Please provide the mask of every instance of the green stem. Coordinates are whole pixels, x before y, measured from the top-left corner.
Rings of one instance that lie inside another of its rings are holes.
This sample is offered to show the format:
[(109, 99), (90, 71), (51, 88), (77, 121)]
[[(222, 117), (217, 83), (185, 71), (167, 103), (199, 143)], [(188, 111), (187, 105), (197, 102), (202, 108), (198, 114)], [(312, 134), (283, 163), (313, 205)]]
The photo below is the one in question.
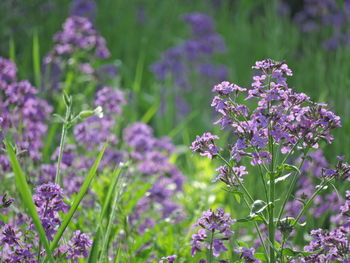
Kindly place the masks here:
[(211, 236), (210, 245), (209, 254), (208, 263), (212, 263), (213, 261), (213, 243), (214, 231), (215, 231), (213, 228)]
[[(277, 223), (281, 221), (280, 220), (282, 216), (285, 206), (289, 199), (291, 195), (296, 183), (298, 178), (299, 178), (300, 174), (297, 173), (293, 178), (288, 190), (286, 197), (284, 200), (279, 212)], [(307, 147), (302, 158), (302, 160), (298, 168), (300, 171), (300, 169), (304, 163), (307, 154), (309, 150), (309, 146), (308, 148)]]
[(311, 203), (318, 194), (319, 192), (323, 190), (325, 185), (333, 179), (331, 177), (331, 179), (323, 181), (320, 185), (318, 189), (317, 189), (306, 203), (302, 209), (300, 213), (299, 213), (292, 226), (294, 227), (297, 224), (301, 217), (308, 208), (309, 207)]
[(220, 154), (216, 155), (225, 162), (225, 164), (229, 167), (233, 174), (236, 180), (239, 185), (243, 190), (244, 192), (248, 197), (251, 202), (255, 201), (254, 200), (246, 188), (242, 183), (240, 180), (240, 179), (234, 171), (232, 167), (225, 158), (223, 158)]
[[(270, 193), (269, 191), (270, 202), (272, 202), (272, 205), (270, 206), (269, 213), (269, 222), (268, 226), (269, 238), (270, 242), (274, 247), (275, 239), (275, 230), (274, 213), (274, 209), (275, 189), (275, 183), (273, 174), (271, 175), (270, 186)], [(276, 262), (274, 249), (270, 248), (270, 261), (271, 263), (275, 263)]]
[(65, 117), (65, 121), (63, 124), (62, 129), (60, 142), (58, 159), (57, 164), (56, 175), (55, 180), (55, 184), (61, 185), (63, 181), (63, 178), (61, 178), (60, 173), (62, 159), (64, 147), (64, 144), (67, 132), (67, 123), (69, 120), (71, 113), (71, 106), (69, 105), (67, 105), (66, 115)]

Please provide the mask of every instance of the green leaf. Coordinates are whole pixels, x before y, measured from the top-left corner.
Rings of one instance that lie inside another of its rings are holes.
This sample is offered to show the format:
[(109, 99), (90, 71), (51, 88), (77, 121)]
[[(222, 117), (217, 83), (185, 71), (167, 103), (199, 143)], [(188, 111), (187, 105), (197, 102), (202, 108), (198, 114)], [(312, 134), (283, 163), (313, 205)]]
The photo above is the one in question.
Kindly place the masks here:
[[(113, 187), (109, 192), (107, 196), (107, 200), (105, 200), (104, 208), (102, 211), (102, 217), (100, 223), (101, 226), (103, 216), (104, 216), (107, 210), (106, 209), (106, 204), (108, 205), (112, 200), (112, 196), (114, 196), (112, 205), (110, 215), (108, 219), (107, 228), (104, 234), (104, 240), (102, 244), (102, 248), (99, 262), (104, 262), (105, 257), (108, 253), (108, 249), (111, 235), (112, 227), (116, 212), (117, 208), (117, 203), (119, 200), (121, 194), (120, 191), (117, 191), (116, 187), (119, 181), (120, 176), (122, 168), (121, 168), (114, 174), (114, 178)], [(124, 166), (123, 168), (124, 168), (128, 166)]]
[(285, 170), (290, 171), (294, 171), (298, 173), (299, 174), (301, 173), (298, 167), (293, 165), (288, 164), (284, 164), (279, 166), (278, 167), (277, 169), (282, 172)]
[(234, 196), (237, 202), (240, 203), (241, 201), (241, 199), (242, 195), (237, 193), (234, 193)]
[(267, 203), (261, 200), (255, 200), (253, 204), (252, 205), (250, 213), (250, 216), (253, 216), (262, 212), (268, 207), (268, 204), (265, 204)]
[(293, 250), (290, 248), (285, 248), (282, 250), (282, 254), (286, 256), (290, 256), (294, 257), (300, 255), (307, 256), (317, 253), (316, 251), (311, 252), (301, 251), (297, 251)]
[(257, 215), (251, 215), (247, 217), (242, 219), (237, 219), (237, 222), (241, 223), (245, 222), (260, 221), (264, 221), (262, 217)]
[(267, 260), (266, 257), (264, 253), (255, 253), (254, 256), (256, 259), (261, 260), (264, 262), (268, 261)]
[(152, 119), (157, 112), (159, 108), (160, 104), (161, 103), (157, 102), (153, 104), (143, 116), (141, 119), (142, 122), (147, 123)]
[(248, 248), (249, 247), (247, 243), (246, 245), (246, 243), (241, 241), (237, 241), (237, 242), (240, 247), (244, 247)]
[[(121, 170), (121, 168), (114, 170), (112, 176), (112, 184), (110, 184), (110, 186), (108, 190), (107, 195), (103, 203), (103, 207), (101, 211), (97, 228), (94, 238), (88, 261), (90, 263), (97, 262), (99, 254), (100, 243), (100, 239), (102, 230), (101, 229), (102, 221), (105, 216), (107, 212), (108, 207), (110, 204), (112, 198), (112, 194), (116, 191), (114, 191), (119, 181)], [(122, 167), (126, 167), (128, 166), (124, 166)]]
[(86, 193), (90, 185), (94, 178), (95, 178), (98, 167), (102, 158), (107, 145), (108, 144), (105, 144), (102, 150), (99, 154), (95, 162), (91, 168), (78, 193), (74, 200), (72, 205), (68, 213), (65, 217), (62, 224), (58, 230), (51, 245), (51, 250), (53, 251), (57, 246), (65, 230), (68, 226), (74, 214), (79, 206), (79, 205)]
[(39, 238), (44, 247), (49, 261), (54, 262), (51, 251), (49, 242), (47, 239), (46, 234), (42, 225), (39, 217), (34, 203), (32, 197), (31, 191), (24, 174), (18, 161), (14, 150), (8, 140), (5, 140), (5, 143), (9, 159), (14, 173), (17, 189), (20, 193), (24, 206), (27, 210), (39, 235)]
[[(293, 174), (291, 173), (289, 173), (283, 176), (278, 177), (273, 181), (276, 183), (284, 181), (291, 175)], [(269, 184), (270, 184), (270, 180), (266, 183)]]

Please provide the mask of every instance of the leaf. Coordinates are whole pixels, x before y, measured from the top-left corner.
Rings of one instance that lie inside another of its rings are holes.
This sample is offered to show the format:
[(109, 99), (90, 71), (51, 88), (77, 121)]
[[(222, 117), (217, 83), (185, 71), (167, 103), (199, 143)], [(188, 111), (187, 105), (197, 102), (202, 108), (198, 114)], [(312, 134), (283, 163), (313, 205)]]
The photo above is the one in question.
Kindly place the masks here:
[(237, 222), (241, 223), (245, 222), (260, 221), (264, 221), (262, 217), (258, 215), (249, 215), (248, 217), (241, 219), (237, 219), (236, 223)]
[[(117, 185), (119, 181), (121, 170), (121, 168), (113, 170), (112, 179), (113, 181), (108, 190), (106, 198), (105, 198), (103, 207), (101, 211), (97, 228), (94, 238), (88, 261), (90, 263), (97, 262), (99, 254), (99, 249), (101, 233), (101, 229), (102, 221), (106, 214), (107, 210), (112, 198), (112, 194), (114, 193), (114, 190)], [(125, 167), (127, 166), (122, 166)]]
[[(274, 182), (276, 183), (281, 182), (287, 179), (292, 173), (289, 173), (283, 176), (281, 176), (275, 179)], [(270, 180), (266, 183), (269, 185), (270, 184)]]
[(317, 251), (310, 252), (302, 251), (297, 251), (293, 250), (290, 248), (285, 248), (282, 250), (282, 254), (287, 256), (291, 256), (294, 257), (300, 255), (306, 256), (311, 255), (315, 253), (317, 253)]
[(268, 204), (265, 204), (267, 203), (261, 200), (256, 200), (252, 205), (250, 213), (250, 216), (252, 216), (260, 213), (264, 211), (268, 206)]
[(74, 214), (79, 206), (79, 205), (86, 193), (93, 179), (95, 178), (98, 167), (102, 158), (107, 145), (108, 144), (105, 144), (102, 150), (99, 154), (95, 162), (91, 168), (78, 193), (74, 200), (72, 205), (68, 213), (65, 217), (62, 224), (59, 228), (56, 234), (52, 243), (51, 244), (51, 249), (52, 251), (57, 247), (58, 243), (62, 236), (65, 230), (68, 226)]
[(33, 51), (32, 49), (33, 57), (33, 67), (34, 71), (35, 83), (36, 86), (39, 90), (41, 87), (41, 65), (40, 50), (39, 39), (37, 31), (35, 31), (33, 37)]
[[(117, 204), (119, 200), (121, 192), (116, 190), (115, 189), (119, 180), (121, 172), (121, 167), (116, 174), (115, 179), (113, 183), (114, 187), (111, 189), (113, 190), (108, 193), (107, 199), (108, 197), (108, 204), (112, 201), (111, 197), (114, 196), (110, 214), (108, 219), (107, 228), (104, 234), (104, 241), (103, 241), (101, 253), (99, 262), (104, 262), (104, 257), (109, 254), (108, 253), (108, 249), (111, 235), (112, 227), (116, 212), (117, 208)], [(102, 216), (104, 216), (104, 212), (107, 209), (103, 209), (102, 212)], [(106, 200), (105, 203), (104, 207), (106, 207)], [(100, 226), (101, 224), (102, 219), (101, 217)]]
[(254, 256), (256, 259), (261, 260), (264, 262), (268, 261), (267, 260), (266, 257), (264, 253), (255, 253)]
[[(296, 220), (294, 217), (287, 217), (279, 220), (281, 221), (279, 222), (285, 223), (283, 222), (287, 222), (291, 225), (294, 225)], [(299, 223), (298, 221), (297, 225), (302, 226), (302, 227), (306, 225), (306, 221), (302, 223)], [(277, 222), (278, 219), (276, 218), (275, 217), (274, 222)]]
[(23, 203), (33, 221), (33, 223), (39, 235), (39, 238), (44, 247), (49, 261), (54, 262), (51, 251), (49, 242), (47, 239), (45, 231), (42, 225), (35, 206), (32, 196), (30, 188), (27, 182), (24, 174), (17, 159), (16, 155), (13, 148), (6, 138), (5, 143), (8, 155), (14, 173), (17, 189), (20, 193)]
[(237, 242), (240, 247), (244, 247), (248, 248), (249, 247), (248, 244), (245, 243), (241, 241), (237, 241)]
[(277, 169), (281, 171), (282, 173), (285, 170), (290, 171), (294, 171), (298, 173), (299, 174), (301, 173), (298, 167), (293, 165), (287, 164), (282, 164), (284, 165), (280, 165)]
[(234, 193), (234, 196), (237, 202), (240, 203), (241, 201), (241, 199), (242, 195), (237, 193)]

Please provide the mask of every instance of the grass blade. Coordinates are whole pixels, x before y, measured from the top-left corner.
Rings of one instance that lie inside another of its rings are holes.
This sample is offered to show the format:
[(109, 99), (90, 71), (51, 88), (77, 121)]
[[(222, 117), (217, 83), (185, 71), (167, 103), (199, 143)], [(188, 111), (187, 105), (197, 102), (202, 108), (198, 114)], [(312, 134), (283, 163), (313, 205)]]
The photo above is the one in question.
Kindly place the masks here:
[(28, 211), (28, 212), (32, 219), (39, 236), (41, 242), (44, 246), (46, 253), (47, 257), (50, 262), (54, 262), (51, 251), (49, 242), (47, 239), (46, 234), (42, 225), (39, 217), (34, 203), (32, 197), (31, 191), (24, 174), (17, 159), (15, 152), (8, 140), (5, 140), (5, 143), (8, 155), (12, 168), (14, 172), (17, 188), (20, 193), (23, 202)]
[(33, 67), (34, 71), (35, 83), (36, 86), (39, 90), (41, 87), (41, 81), (40, 56), (40, 52), (39, 39), (37, 31), (35, 31), (33, 37)]
[(88, 261), (90, 263), (97, 262), (99, 254), (100, 239), (101, 233), (101, 227), (102, 221), (107, 211), (107, 210), (112, 198), (112, 195), (118, 183), (120, 176), (122, 168), (118, 168), (114, 170), (112, 175), (113, 181), (108, 190), (108, 192), (106, 198), (105, 198), (103, 207), (101, 211), (98, 225), (93, 242)]
[(107, 144), (105, 144), (102, 150), (99, 154), (94, 164), (91, 168), (86, 179), (84, 181), (71, 207), (62, 224), (58, 230), (51, 245), (51, 250), (54, 250), (57, 246), (65, 230), (69, 224), (80, 203), (82, 200), (96, 175), (97, 170), (104, 153)]

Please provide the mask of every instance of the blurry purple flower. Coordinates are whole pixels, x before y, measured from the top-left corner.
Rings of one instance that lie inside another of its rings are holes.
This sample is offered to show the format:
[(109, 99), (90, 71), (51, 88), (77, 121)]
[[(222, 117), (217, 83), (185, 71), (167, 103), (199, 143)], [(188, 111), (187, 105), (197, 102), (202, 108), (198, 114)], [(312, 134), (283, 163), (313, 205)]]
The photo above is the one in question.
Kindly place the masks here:
[(71, 2), (70, 9), (70, 14), (73, 16), (87, 17), (88, 18), (92, 21), (95, 19), (96, 13), (96, 5), (95, 1), (91, 0), (75, 0)]
[(206, 156), (210, 159), (211, 159), (217, 155), (221, 149), (222, 148), (217, 147), (215, 144), (214, 140), (219, 139), (219, 137), (208, 132), (209, 133), (205, 133), (201, 136), (197, 136), (195, 141), (193, 141), (191, 146), (190, 149), (194, 152), (198, 152), (202, 156)]
[(88, 250), (92, 245), (92, 241), (88, 235), (84, 233), (83, 233), (79, 230), (78, 230), (73, 233), (73, 237), (71, 239), (68, 243), (67, 259), (73, 260), (74, 262), (78, 262), (79, 257), (80, 258), (87, 258), (88, 256)]
[(210, 210), (203, 212), (203, 216), (195, 223), (193, 227), (200, 227), (197, 233), (192, 235), (192, 257), (198, 252), (202, 252), (203, 246), (211, 250), (215, 257), (219, 257), (222, 250), (223, 251), (228, 251), (224, 244), (224, 242), (229, 240), (234, 233), (230, 229), (235, 220), (231, 219), (229, 214), (225, 214), (222, 209), (217, 209), (216, 212)]
[(115, 114), (120, 115), (122, 111), (121, 109), (123, 105), (126, 105), (126, 101), (125, 101), (123, 92), (116, 88), (108, 87), (103, 87), (103, 88), (99, 90), (96, 94), (95, 103), (96, 106), (101, 106), (106, 113), (109, 114)]
[(37, 208), (38, 213), (45, 231), (49, 240), (53, 240), (53, 236), (56, 232), (58, 227), (60, 224), (60, 220), (58, 215), (58, 211), (67, 212), (68, 207), (63, 201), (63, 192), (59, 185), (54, 184), (50, 183), (47, 183), (36, 188), (33, 197), (34, 202)]
[(176, 255), (173, 255), (169, 256), (160, 258), (162, 259), (158, 262), (160, 263), (171, 262), (175, 262), (175, 261), (177, 257)]

